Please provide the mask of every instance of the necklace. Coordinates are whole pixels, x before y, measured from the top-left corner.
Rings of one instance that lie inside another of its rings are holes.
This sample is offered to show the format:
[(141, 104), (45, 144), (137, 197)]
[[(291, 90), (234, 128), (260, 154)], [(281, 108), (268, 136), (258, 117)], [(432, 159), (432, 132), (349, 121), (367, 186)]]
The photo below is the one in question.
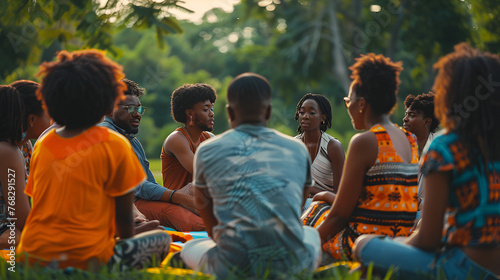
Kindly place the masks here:
[(319, 150), (321, 138), (322, 134), (320, 134), (319, 138), (318, 136), (318, 140), (313, 154), (311, 154), (311, 145), (308, 145), (307, 141), (306, 140), (305, 133), (303, 136), (303, 141), (306, 146), (311, 157), (311, 161), (314, 161), (315, 157), (316, 157)]

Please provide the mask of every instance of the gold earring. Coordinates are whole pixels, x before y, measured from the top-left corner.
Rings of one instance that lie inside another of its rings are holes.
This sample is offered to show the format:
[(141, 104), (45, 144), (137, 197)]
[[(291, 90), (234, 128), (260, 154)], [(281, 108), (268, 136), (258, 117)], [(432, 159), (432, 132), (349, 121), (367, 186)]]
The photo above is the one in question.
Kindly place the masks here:
[(31, 127), (33, 127), (33, 123), (30, 123)]
[(359, 112), (361, 114), (364, 112), (360, 109)]
[(193, 119), (192, 121), (192, 116), (190, 116), (190, 119), (189, 126), (193, 126), (194, 124)]

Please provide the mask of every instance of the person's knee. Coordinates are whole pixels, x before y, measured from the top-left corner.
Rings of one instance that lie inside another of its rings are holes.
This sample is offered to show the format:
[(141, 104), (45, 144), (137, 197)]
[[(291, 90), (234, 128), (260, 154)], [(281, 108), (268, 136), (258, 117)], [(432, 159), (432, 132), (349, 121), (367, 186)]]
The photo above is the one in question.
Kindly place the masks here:
[(361, 252), (364, 247), (369, 242), (375, 238), (381, 237), (379, 236), (381, 235), (372, 235), (366, 234), (368, 235), (362, 235), (356, 239), (356, 240), (353, 247), (353, 253), (356, 260), (360, 261), (361, 259)]

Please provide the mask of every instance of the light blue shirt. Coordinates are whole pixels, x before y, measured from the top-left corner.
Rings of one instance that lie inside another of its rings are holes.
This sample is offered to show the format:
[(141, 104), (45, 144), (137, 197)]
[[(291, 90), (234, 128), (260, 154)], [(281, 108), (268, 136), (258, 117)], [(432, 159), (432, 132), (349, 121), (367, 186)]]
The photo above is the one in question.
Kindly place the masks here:
[(283, 273), (298, 273), (312, 268), (314, 264), (313, 248), (303, 242), (304, 232), (300, 217), (304, 188), (313, 184), (310, 171), (310, 157), (302, 142), (263, 126), (241, 125), (201, 144), (197, 150), (195, 156), (194, 185), (199, 188), (207, 188), (213, 200), (213, 211), (219, 223), (213, 229), (213, 239), (218, 245), (207, 253), (208, 264), (221, 280), (231, 270), (236, 269), (244, 275), (259, 275), (259, 269), (266, 271), (268, 267), (275, 271)]

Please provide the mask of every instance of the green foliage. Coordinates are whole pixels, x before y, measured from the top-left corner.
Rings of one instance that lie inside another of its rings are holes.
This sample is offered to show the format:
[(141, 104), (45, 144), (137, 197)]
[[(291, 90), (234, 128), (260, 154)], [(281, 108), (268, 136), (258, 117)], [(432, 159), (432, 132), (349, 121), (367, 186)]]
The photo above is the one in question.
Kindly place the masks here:
[[(214, 86), (219, 96), (215, 104), (215, 133), (219, 134), (229, 128), (225, 111), (225, 91), (231, 78), (243, 72), (257, 72), (268, 78), (273, 88), (273, 106), (272, 117), (268, 125), (292, 136), (296, 134), (297, 122), (293, 119), (296, 103), (306, 92), (324, 94), (333, 104), (333, 124), (328, 133), (338, 138), (346, 149), (350, 139), (355, 133), (341, 99), (348, 94), (345, 85), (349, 72), (347, 68), (360, 53), (372, 52), (389, 54), (395, 61), (402, 60), (405, 69), (402, 73), (398, 104), (391, 119), (400, 125), (404, 112), (402, 101), (409, 94), (419, 94), (431, 90), (435, 74), (432, 67), (438, 57), (450, 51), (455, 43), (466, 41), (489, 50), (498, 51), (499, 33), (498, 6), (495, 0), (466, 1), (370, 0), (336, 1), (282, 0), (278, 1), (242, 0), (230, 14), (216, 8), (206, 13), (201, 24), (175, 20), (168, 11), (175, 8), (188, 13), (179, 0), (155, 1), (151, 0), (131, 1), (108, 0), (102, 3), (90, 0), (21, 0), (0, 2), (0, 48), (3, 60), (0, 66), (0, 82), (7, 83), (21, 78), (33, 79), (40, 61), (51, 60), (58, 50), (91, 47), (107, 49), (111, 57), (123, 65), (126, 75), (148, 91), (140, 100), (148, 108), (142, 120), (139, 137), (149, 158), (158, 159), (164, 139), (178, 126), (170, 116), (170, 97), (173, 90), (186, 83), (206, 82)], [(378, 12), (371, 11), (372, 4), (381, 8)]]
[[(43, 51), (54, 43), (63, 44), (65, 49), (95, 48), (106, 50), (115, 55), (122, 53), (113, 43), (113, 31), (123, 28), (155, 28), (158, 45), (162, 48), (164, 35), (179, 33), (183, 31), (177, 20), (169, 14), (169, 9), (175, 8), (188, 12), (193, 12), (179, 5), (180, 1), (163, 1), (145, 0), (129, 2), (114, 0), (103, 1), (89, 0), (21, 0), (17, 1), (2, 1), (0, 5), (0, 47), (3, 58), (2, 65), (0, 65), (0, 81), (4, 80), (17, 67), (40, 63)], [(10, 78), (23, 78), (15, 76)]]

